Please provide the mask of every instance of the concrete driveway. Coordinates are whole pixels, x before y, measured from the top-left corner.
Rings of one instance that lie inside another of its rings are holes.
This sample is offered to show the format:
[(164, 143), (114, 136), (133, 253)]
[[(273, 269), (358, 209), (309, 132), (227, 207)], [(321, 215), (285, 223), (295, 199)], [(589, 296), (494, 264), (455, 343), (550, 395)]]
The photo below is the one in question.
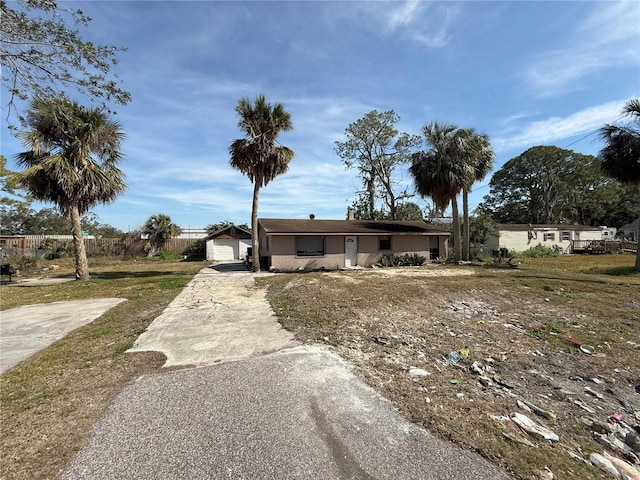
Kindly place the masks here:
[(291, 333), (282, 329), (265, 297), (265, 292), (255, 286), (254, 278), (241, 262), (220, 264), (200, 271), (162, 313), (137, 340), (130, 352), (147, 351), (159, 351), (167, 356), (165, 367), (184, 365), (200, 366), (273, 352), (296, 345)]
[(111, 308), (126, 300), (122, 298), (104, 298), (29, 305), (0, 312), (0, 374), (19, 363), (68, 334), (69, 332), (94, 320)]
[(65, 479), (323, 479), (509, 479), (503, 471), (480, 456), (443, 441), (402, 418), (389, 402), (358, 380), (343, 360), (322, 348), (296, 345), (289, 333), (282, 330), (249, 271), (228, 267), (202, 270), (138, 340), (132, 351), (159, 350), (167, 354), (167, 365), (197, 365), (201, 366), (143, 377), (125, 387), (93, 429), (86, 444), (60, 478)]

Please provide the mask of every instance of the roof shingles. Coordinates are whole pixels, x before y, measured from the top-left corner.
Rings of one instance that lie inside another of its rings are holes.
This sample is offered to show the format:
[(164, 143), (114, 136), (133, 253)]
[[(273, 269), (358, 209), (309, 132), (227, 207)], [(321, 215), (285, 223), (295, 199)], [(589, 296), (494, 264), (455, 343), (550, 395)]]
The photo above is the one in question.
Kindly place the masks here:
[(450, 235), (448, 230), (420, 221), (380, 221), (372, 220), (368, 221), (356, 220), (329, 220), (283, 219), (259, 219), (259, 224), (267, 235), (308, 235), (313, 234), (338, 235), (342, 234), (377, 235)]

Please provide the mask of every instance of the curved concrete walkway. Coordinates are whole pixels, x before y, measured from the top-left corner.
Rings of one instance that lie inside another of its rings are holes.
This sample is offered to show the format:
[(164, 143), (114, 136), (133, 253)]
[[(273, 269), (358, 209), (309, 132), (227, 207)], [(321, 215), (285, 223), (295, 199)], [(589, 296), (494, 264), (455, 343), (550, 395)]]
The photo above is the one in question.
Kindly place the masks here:
[(282, 330), (249, 272), (200, 271), (137, 342), (133, 351), (158, 349), (167, 355), (167, 365), (187, 364), (203, 366), (145, 376), (126, 386), (91, 432), (88, 442), (61, 476), (61, 480), (92, 479), (285, 479), (337, 479), (508, 480), (504, 471), (472, 452), (460, 449), (402, 418), (389, 402), (359, 380), (341, 358), (319, 347), (295, 345), (290, 334)]

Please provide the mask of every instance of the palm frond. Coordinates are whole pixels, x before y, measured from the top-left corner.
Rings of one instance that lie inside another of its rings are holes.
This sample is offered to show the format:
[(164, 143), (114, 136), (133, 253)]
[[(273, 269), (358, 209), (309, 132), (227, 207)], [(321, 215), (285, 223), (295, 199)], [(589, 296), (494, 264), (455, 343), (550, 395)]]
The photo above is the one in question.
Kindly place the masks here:
[(621, 125), (607, 125), (600, 130), (600, 137), (605, 143), (605, 147), (600, 151), (598, 156), (601, 161), (602, 168), (606, 174), (624, 184), (640, 184), (640, 99), (631, 99), (625, 105), (623, 113), (634, 116), (635, 124)]

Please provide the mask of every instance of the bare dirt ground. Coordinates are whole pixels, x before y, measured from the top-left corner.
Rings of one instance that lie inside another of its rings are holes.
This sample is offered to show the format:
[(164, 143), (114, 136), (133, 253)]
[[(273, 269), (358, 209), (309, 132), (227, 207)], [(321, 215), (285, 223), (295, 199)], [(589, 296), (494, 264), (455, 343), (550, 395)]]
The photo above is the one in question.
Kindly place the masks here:
[(637, 439), (640, 420), (640, 278), (530, 269), (491, 269), (475, 267), (387, 269), (282, 275), (267, 279), (269, 297), (284, 326), (293, 330), (299, 340), (327, 345), (352, 363), (359, 375), (389, 399), (412, 421), (488, 457), (521, 478), (615, 478), (596, 469), (590, 461), (605, 452), (632, 469), (639, 453)]

